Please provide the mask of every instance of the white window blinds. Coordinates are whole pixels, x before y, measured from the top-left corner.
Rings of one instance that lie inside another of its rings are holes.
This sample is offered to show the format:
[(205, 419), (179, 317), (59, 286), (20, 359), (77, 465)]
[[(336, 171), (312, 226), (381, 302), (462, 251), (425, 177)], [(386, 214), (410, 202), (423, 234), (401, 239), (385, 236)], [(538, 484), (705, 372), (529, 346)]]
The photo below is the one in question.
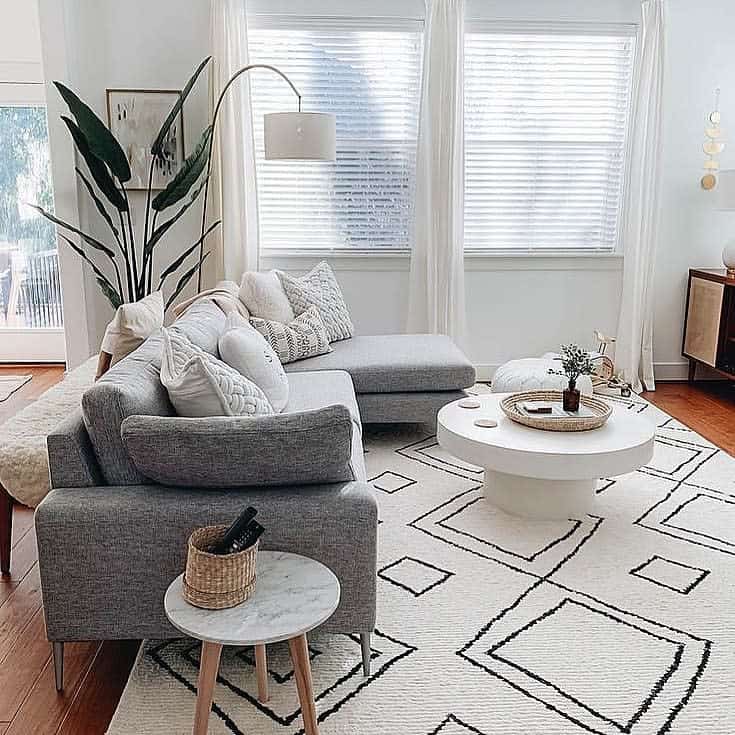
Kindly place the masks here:
[(620, 223), (635, 47), (635, 28), (626, 26), (612, 28), (512, 26), (468, 26), (465, 41), (465, 248), (471, 250), (502, 252), (610, 252), (616, 248)]
[(414, 21), (351, 18), (344, 20), (317, 18), (270, 18), (258, 16), (250, 21), (249, 44), (251, 61), (269, 63), (284, 71), (302, 93), (304, 111), (335, 112), (337, 128), (337, 160), (335, 164), (265, 161), (263, 155), (263, 113), (295, 109), (296, 99), (282, 79), (263, 71), (250, 76), (256, 141), (261, 247), (268, 249), (355, 249), (407, 247), (413, 209), (422, 37), (422, 23)]

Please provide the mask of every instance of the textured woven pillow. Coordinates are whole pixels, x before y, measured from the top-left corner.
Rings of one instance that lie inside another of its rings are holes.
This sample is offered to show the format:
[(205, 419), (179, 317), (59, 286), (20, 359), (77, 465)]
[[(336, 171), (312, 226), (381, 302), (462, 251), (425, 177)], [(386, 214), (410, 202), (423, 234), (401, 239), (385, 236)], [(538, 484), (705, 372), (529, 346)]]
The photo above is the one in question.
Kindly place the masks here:
[(278, 275), (295, 315), (303, 314), (309, 307), (316, 306), (326, 326), (330, 341), (337, 341), (353, 337), (354, 327), (340, 287), (330, 266), (323, 260), (315, 266), (309, 273), (300, 278), (278, 271)]
[(258, 386), (233, 368), (193, 344), (185, 337), (177, 332), (163, 329), (164, 345), (160, 378), (178, 415), (186, 417), (235, 416), (256, 416), (273, 414), (273, 410), (266, 396)]
[(283, 364), (310, 357), (327, 353), (331, 351), (328, 333), (319, 311), (316, 307), (310, 307), (289, 324), (252, 317), (249, 322), (265, 337)]

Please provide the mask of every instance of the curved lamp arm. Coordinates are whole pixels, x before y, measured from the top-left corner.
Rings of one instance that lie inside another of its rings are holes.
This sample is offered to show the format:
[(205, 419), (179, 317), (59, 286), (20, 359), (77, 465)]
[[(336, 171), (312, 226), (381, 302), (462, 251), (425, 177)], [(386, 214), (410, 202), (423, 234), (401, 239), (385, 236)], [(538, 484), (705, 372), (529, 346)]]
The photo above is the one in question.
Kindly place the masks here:
[(235, 81), (246, 73), (256, 69), (266, 69), (275, 73), (284, 79), (298, 98), (298, 111), (301, 112), (302, 95), (286, 74), (274, 66), (260, 63), (255, 63), (247, 65), (236, 71), (223, 87), (215, 106), (211, 123), (212, 128), (205, 181), (204, 195), (199, 250), (199, 258), (200, 264), (197, 281), (197, 291), (201, 292), (202, 280), (201, 262), (204, 253), (206, 218), (209, 185), (212, 163), (212, 147), (214, 140), (216, 124), (220, 109), (227, 93)]

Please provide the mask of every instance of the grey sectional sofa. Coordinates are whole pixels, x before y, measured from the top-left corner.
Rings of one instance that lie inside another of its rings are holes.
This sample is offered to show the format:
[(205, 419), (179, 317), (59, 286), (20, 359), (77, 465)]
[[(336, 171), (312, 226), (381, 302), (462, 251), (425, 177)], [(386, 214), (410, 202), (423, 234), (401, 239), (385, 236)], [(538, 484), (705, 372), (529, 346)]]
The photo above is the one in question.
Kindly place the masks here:
[[(162, 601), (166, 587), (184, 569), (187, 537), (198, 526), (228, 522), (246, 505), (254, 505), (267, 531), (261, 547), (302, 553), (328, 565), (340, 580), (342, 592), (340, 606), (324, 627), (328, 631), (362, 634), (364, 667), (369, 669), (369, 637), (376, 620), (377, 507), (372, 488), (367, 483), (362, 446), (361, 422), (434, 421), (438, 407), (457, 397), (474, 382), (474, 369), (448, 338), (425, 336), (358, 337), (335, 344), (331, 354), (289, 365), (290, 399), (285, 411), (277, 417), (196, 419), (177, 418), (159, 379), (162, 338), (158, 333), (118, 364), (84, 394), (80, 413), (71, 416), (48, 437), (52, 491), (38, 507), (35, 518), (47, 634), (53, 645), (58, 689), (63, 685), (63, 645), (64, 641), (177, 637), (164, 614)], [(192, 306), (174, 326), (205, 350), (217, 355), (217, 340), (225, 325), (225, 315), (213, 302), (201, 301)]]

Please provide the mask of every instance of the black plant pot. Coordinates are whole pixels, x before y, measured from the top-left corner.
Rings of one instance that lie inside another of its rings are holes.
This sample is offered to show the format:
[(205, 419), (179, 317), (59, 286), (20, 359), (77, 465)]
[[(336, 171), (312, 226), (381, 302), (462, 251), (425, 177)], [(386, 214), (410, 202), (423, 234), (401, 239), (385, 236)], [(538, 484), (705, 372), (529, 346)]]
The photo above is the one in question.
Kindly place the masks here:
[(575, 388), (568, 388), (563, 391), (563, 407), (565, 411), (572, 412), (578, 412), (580, 405), (580, 391)]

